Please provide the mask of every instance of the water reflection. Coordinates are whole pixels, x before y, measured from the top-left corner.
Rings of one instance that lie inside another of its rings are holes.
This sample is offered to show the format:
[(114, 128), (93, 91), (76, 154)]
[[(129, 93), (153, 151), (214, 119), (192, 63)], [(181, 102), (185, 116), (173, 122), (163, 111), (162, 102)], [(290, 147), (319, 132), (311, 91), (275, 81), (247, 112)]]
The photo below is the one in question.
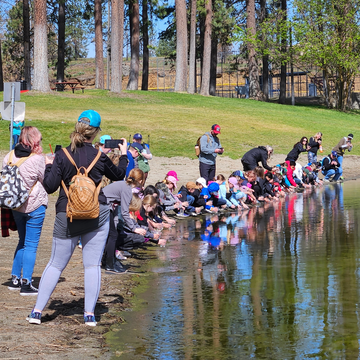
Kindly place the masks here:
[(148, 303), (143, 309), (125, 316), (128, 323), (113, 338), (112, 343), (118, 355), (128, 359), (135, 355), (141, 359), (227, 359), (252, 358), (270, 359), (337, 358), (359, 358), (359, 341), (360, 337), (359, 320), (359, 235), (358, 228), (360, 200), (357, 194), (360, 184), (353, 182), (328, 186), (299, 194), (291, 194), (277, 203), (253, 208), (246, 212), (212, 216), (181, 222), (169, 236), (173, 238), (165, 249), (157, 250), (162, 265), (152, 269), (157, 275), (151, 279), (148, 291), (140, 296)]

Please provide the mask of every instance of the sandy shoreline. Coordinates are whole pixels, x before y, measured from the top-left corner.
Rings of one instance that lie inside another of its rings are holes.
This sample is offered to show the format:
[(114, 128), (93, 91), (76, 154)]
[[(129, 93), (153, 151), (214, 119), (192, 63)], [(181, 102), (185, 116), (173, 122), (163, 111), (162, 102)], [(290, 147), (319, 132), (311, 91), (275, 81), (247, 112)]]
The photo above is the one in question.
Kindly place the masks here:
[[(163, 180), (166, 174), (169, 170), (173, 170), (177, 172), (179, 181), (178, 186), (184, 185), (188, 181), (194, 181), (200, 176), (199, 171), (199, 163), (198, 159), (192, 159), (181, 157), (175, 157), (171, 158), (159, 157), (154, 156), (154, 157), (150, 162), (150, 171), (147, 184), (154, 184), (158, 181)], [(344, 155), (343, 170), (343, 175), (346, 181), (360, 177), (360, 156), (348, 155)], [(242, 170), (242, 165), (240, 159), (234, 160), (226, 156), (218, 156), (216, 166), (216, 174), (222, 174), (227, 178), (234, 170)], [(282, 154), (276, 154), (269, 160), (269, 165), (272, 166), (284, 162), (286, 155)], [(299, 158), (298, 162), (302, 165), (307, 164), (307, 155), (302, 154)], [(327, 155), (326, 154), (322, 156), (318, 156), (318, 160)], [(320, 178), (324, 177), (320, 173)]]
[[(0, 248), (1, 263), (0, 282), (0, 301), (2, 308), (0, 339), (0, 349), (3, 359), (67, 359), (110, 358), (111, 354), (106, 344), (104, 335), (110, 328), (112, 324), (121, 322), (121, 312), (131, 306), (130, 301), (133, 294), (131, 290), (138, 283), (139, 275), (111, 275), (103, 274), (100, 296), (96, 309), (96, 314), (100, 316), (100, 324), (95, 328), (90, 328), (83, 325), (82, 320), (83, 298), (84, 294), (83, 283), (83, 269), (80, 249), (76, 249), (70, 262), (62, 275), (59, 283), (50, 301), (43, 314), (43, 323), (39, 326), (28, 324), (25, 319), (35, 303), (35, 297), (21, 297), (18, 292), (6, 289), (10, 278), (13, 255), (17, 242), (17, 232), (11, 232), (11, 236), (2, 240)], [(168, 158), (154, 156), (150, 163), (151, 169), (147, 184), (152, 184), (163, 179), (168, 170), (174, 170), (178, 173), (180, 187), (188, 181), (194, 181), (199, 177), (198, 160), (181, 157)], [(47, 211), (39, 247), (34, 273), (35, 286), (37, 284), (50, 256), (53, 225), (55, 214), (55, 208), (56, 196), (49, 196), (49, 206)], [(343, 167), (345, 180), (354, 179), (360, 177), (360, 156), (345, 155)], [(233, 171), (241, 168), (240, 159), (234, 160), (219, 155), (217, 163), (217, 172), (227, 176)], [(274, 165), (283, 161), (286, 155), (276, 154), (268, 164)], [(141, 266), (144, 262), (140, 260), (131, 260), (132, 264)], [(302, 155), (298, 161), (302, 164), (306, 164), (306, 156)]]

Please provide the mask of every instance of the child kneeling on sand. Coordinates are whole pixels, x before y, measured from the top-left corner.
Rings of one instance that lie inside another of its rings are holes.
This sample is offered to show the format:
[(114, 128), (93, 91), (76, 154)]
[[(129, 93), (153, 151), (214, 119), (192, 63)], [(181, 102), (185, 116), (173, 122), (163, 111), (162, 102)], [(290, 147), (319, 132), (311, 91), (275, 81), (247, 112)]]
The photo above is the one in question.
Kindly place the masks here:
[[(133, 230), (124, 223), (123, 232), (119, 234), (118, 241), (118, 247), (120, 250), (124, 250), (128, 251), (140, 246), (149, 240), (150, 238), (156, 241), (160, 238), (160, 234), (154, 234), (149, 231), (138, 224), (137, 219), (138, 219), (138, 215), (142, 207), (142, 200), (134, 193), (129, 207), (129, 214), (132, 222), (132, 226)], [(135, 230), (140, 228), (143, 231), (140, 233), (136, 233)]]

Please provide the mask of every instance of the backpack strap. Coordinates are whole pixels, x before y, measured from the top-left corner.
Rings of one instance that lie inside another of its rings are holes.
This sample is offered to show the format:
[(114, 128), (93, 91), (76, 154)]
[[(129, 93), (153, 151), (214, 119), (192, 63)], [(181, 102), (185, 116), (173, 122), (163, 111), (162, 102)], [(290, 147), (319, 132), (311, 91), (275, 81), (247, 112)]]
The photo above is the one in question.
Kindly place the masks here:
[(34, 155), (36, 154), (32, 153), (29, 156), (20, 158), (14, 165), (12, 162), (12, 161), (14, 154), (15, 151), (13, 149), (10, 153), (9, 158), (7, 164), (8, 165), (13, 165), (19, 167), (29, 158)]
[(75, 162), (71, 156), (66, 148), (62, 148), (63, 150), (63, 151), (69, 160), (72, 164), (73, 165), (75, 166), (77, 171), (78, 171), (78, 168)]

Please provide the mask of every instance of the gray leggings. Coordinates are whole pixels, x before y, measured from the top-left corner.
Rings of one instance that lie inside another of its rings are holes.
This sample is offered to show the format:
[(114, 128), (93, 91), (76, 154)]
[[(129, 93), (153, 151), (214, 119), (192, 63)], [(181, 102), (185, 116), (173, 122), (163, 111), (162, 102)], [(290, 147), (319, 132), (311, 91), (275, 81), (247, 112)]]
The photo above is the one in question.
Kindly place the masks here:
[[(84, 310), (87, 313), (93, 313), (99, 294), (101, 282), (101, 271), (100, 264), (105, 244), (108, 236), (109, 228), (109, 219), (105, 224), (98, 229), (94, 231), (81, 235), (84, 272), (85, 303)], [(78, 242), (79, 236), (63, 239), (53, 237), (52, 252), (50, 260), (43, 273), (41, 279), (35, 308), (42, 311), (45, 307), (49, 299), (57, 284), (61, 274), (67, 265)]]

